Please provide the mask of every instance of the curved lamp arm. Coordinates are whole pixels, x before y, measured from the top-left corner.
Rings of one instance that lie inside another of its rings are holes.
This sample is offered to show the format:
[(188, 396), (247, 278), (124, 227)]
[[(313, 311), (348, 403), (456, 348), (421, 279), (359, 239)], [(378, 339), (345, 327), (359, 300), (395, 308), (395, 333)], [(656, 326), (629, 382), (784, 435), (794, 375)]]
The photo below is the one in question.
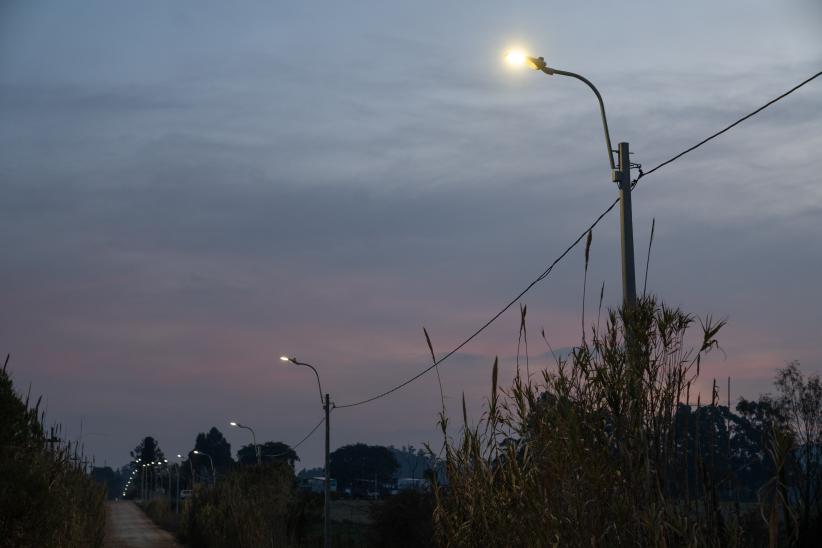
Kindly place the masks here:
[(321, 405), (325, 405), (323, 396), (323, 392), (321, 386), (320, 378), (318, 373), (315, 367), (310, 364), (298, 361), (294, 358), (288, 358), (293, 364), (309, 367), (314, 372), (317, 379), (319, 392), (321, 401)]
[(258, 464), (260, 463), (260, 449), (256, 441), (256, 435), (254, 430), (249, 426), (245, 425), (232, 421), (230, 424), (239, 428), (247, 430), (251, 432), (253, 445), (254, 446), (255, 454), (257, 458)]
[(585, 83), (594, 93), (598, 99), (604, 131), (609, 162), (612, 171), (616, 170), (611, 142), (603, 100), (597, 88), (586, 78), (578, 74), (548, 67), (542, 57), (535, 58), (528, 56), (527, 60), (535, 69), (543, 72), (548, 75), (559, 75), (573, 77)]
[(208, 454), (200, 451), (198, 450), (194, 450), (189, 453), (192, 453), (196, 455), (200, 455), (205, 456), (209, 459), (212, 470), (212, 473), (214, 476), (215, 472), (212, 456)]
[(251, 432), (252, 436), (253, 443), (256, 448), (256, 438), (255, 431), (249, 426), (241, 424), (237, 422), (231, 421), (230, 425), (243, 429), (249, 430)]

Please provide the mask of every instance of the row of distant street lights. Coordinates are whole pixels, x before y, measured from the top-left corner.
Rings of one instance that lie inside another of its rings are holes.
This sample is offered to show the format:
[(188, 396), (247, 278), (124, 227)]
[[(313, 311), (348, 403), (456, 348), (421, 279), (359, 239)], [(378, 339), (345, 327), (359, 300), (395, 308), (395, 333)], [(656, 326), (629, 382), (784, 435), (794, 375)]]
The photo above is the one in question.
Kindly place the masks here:
[(138, 464), (137, 468), (133, 469), (126, 484), (123, 489), (122, 496), (125, 497), (127, 492), (135, 478), (138, 472), (141, 472), (141, 477), (144, 483), (144, 476), (145, 468), (150, 466), (165, 465), (167, 466), (169, 460), (165, 459), (161, 461), (141, 463), (141, 459), (139, 458), (134, 461)]
[[(141, 498), (146, 498), (145, 471), (154, 466), (165, 466), (168, 472), (169, 484), (168, 492), (171, 493), (171, 468), (167, 459), (143, 463), (139, 457), (134, 462), (138, 465), (137, 468), (133, 469), (122, 491), (122, 496), (125, 497), (129, 489), (140, 471), (140, 478), (142, 482), (141, 489)], [(188, 453), (203, 456), (208, 457), (211, 467), (213, 481), (216, 481), (216, 472), (214, 466), (212, 456), (198, 450), (193, 450)], [(179, 513), (179, 486), (180, 478), (179, 463), (172, 463), (177, 469), (177, 491), (176, 502), (177, 510)], [(181, 460), (183, 454), (176, 454), (177, 458)], [(193, 466), (192, 468), (192, 479), (193, 477)], [(191, 458), (188, 463), (191, 465)]]

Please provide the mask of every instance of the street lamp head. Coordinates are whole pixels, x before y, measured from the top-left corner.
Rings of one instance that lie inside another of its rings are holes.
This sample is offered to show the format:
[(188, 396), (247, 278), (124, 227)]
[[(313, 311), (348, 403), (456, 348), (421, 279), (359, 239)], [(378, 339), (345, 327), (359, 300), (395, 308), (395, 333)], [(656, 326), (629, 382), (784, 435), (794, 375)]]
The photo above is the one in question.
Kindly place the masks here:
[(285, 355), (281, 355), (283, 356), (280, 356), (280, 360), (286, 362), (293, 362), (294, 360), (294, 358)]
[(506, 54), (505, 59), (509, 64), (516, 66), (521, 66), (526, 65), (535, 70), (541, 70), (546, 68), (546, 63), (542, 57), (535, 58), (527, 55), (519, 50), (511, 50)]
[(518, 50), (510, 50), (505, 57), (506, 62), (512, 65), (518, 66), (525, 64), (526, 55), (522, 51)]
[(232, 421), (228, 423), (231, 425), (229, 426), (236, 427), (238, 426), (238, 423), (235, 421)]
[(177, 454), (177, 458), (182, 458), (182, 455), (181, 454)]
[(201, 453), (197, 450), (196, 450), (191, 451), (195, 454), (199, 454)]

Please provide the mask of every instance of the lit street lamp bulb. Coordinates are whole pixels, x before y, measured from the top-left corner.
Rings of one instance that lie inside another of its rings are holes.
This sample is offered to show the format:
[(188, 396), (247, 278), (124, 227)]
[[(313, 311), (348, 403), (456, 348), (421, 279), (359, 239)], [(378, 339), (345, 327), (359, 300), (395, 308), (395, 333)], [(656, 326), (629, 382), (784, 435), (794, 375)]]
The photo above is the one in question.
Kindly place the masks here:
[(229, 422), (230, 426), (234, 427), (238, 426), (238, 423), (234, 421)]
[(195, 454), (199, 454), (201, 453), (197, 450), (194, 450), (193, 453)]
[(508, 63), (514, 65), (524, 65), (526, 61), (526, 55), (521, 51), (517, 50), (513, 50), (508, 52), (505, 58)]
[(177, 458), (182, 458), (182, 455), (181, 454), (177, 454)]
[(284, 356), (280, 356), (280, 360), (286, 362), (290, 361), (290, 358), (288, 356), (282, 355)]
[(506, 54), (505, 58), (508, 63), (514, 66), (527, 66), (533, 69), (538, 70), (545, 68), (545, 64), (542, 58), (536, 59), (527, 55), (519, 50), (511, 50)]

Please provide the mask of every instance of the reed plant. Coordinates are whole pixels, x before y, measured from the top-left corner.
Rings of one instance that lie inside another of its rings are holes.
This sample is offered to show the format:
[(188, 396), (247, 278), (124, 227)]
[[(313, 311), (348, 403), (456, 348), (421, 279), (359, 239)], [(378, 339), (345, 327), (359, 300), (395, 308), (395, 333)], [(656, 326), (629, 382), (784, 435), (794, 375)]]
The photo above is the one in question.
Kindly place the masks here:
[[(567, 356), (560, 356), (532, 376), (517, 373), (510, 387), (498, 387), (498, 362), (492, 365), (490, 397), (477, 424), (469, 424), (464, 397), (461, 433), (455, 441), (447, 437), (447, 416), (441, 415), (447, 483), (435, 485), (434, 523), (439, 544), (446, 546), (739, 546), (747, 543), (737, 515), (721, 511), (718, 494), (718, 471), (699, 449), (699, 443), (714, 444), (713, 437), (703, 441), (676, 427), (677, 406), (688, 400), (705, 355), (718, 347), (717, 334), (725, 323), (707, 318), (699, 320), (650, 296), (641, 298), (633, 308), (609, 310), (601, 328), (598, 321)], [(689, 488), (688, 467), (696, 467), (699, 488)], [(717, 406), (717, 391), (706, 404)]]
[(14, 547), (93, 547), (102, 545), (105, 521), (105, 488), (86, 474), (84, 458), (76, 444), (63, 442), (59, 438), (61, 431), (59, 426), (51, 428), (47, 434), (44, 425), (45, 416), (40, 407), (40, 398), (31, 406), (28, 394), (24, 399), (14, 390), (13, 383), (7, 371), (8, 357), (0, 375), (0, 545)]

